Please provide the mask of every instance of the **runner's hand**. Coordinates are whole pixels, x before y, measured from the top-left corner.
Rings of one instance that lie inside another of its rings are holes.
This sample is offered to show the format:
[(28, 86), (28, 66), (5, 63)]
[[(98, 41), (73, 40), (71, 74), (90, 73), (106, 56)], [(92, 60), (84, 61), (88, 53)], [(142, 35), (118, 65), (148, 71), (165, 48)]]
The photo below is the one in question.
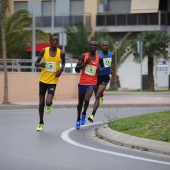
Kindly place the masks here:
[(102, 70), (103, 72), (104, 67), (99, 67), (101, 68), (97, 68), (97, 73), (101, 72)]
[(61, 74), (63, 70), (61, 67), (56, 73), (55, 77), (56, 75), (56, 77), (60, 77)]
[(44, 68), (46, 63), (43, 62), (39, 64), (39, 66)]
[(89, 64), (91, 60), (91, 58), (89, 58), (85, 61), (85, 65)]

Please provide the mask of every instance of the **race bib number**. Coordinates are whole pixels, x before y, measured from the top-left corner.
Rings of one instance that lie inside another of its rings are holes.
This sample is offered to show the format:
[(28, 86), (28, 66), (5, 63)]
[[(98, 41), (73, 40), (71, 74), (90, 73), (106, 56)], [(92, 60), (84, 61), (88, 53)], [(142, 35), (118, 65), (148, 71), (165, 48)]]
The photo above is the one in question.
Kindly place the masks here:
[(110, 58), (103, 58), (104, 66), (105, 67), (111, 67), (112, 59)]
[(47, 61), (45, 65), (45, 70), (51, 72), (56, 72), (57, 63), (55, 62), (49, 62)]
[(85, 72), (87, 74), (93, 76), (95, 76), (97, 68), (96, 66), (88, 65), (86, 65)]

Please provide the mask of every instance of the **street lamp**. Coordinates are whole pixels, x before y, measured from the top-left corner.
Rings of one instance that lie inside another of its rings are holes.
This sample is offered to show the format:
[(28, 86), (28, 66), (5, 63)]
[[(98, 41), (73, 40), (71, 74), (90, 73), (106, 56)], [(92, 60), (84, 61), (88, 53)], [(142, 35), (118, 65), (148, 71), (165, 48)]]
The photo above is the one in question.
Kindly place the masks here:
[(32, 73), (33, 71), (33, 64), (34, 66), (33, 59), (34, 59), (36, 55), (35, 50), (35, 0), (32, 0)]
[(54, 32), (54, 8), (55, 8), (54, 4), (54, 0), (52, 0), (52, 4), (51, 2), (52, 6), (52, 10), (51, 21), (51, 34), (55, 33)]
[(117, 51), (120, 44), (120, 42), (115, 42), (115, 90), (117, 90), (117, 59), (118, 55), (117, 57), (118, 53), (117, 55), (118, 51)]
[[(35, 59), (36, 53), (36, 48), (35, 50), (36, 46), (36, 40), (35, 25), (35, 1), (37, 0), (32, 0), (32, 70), (33, 72), (33, 67), (34, 63), (33, 60)], [(55, 10), (54, 0), (52, 0), (51, 3), (52, 7), (51, 14), (51, 32), (53, 35), (54, 31), (54, 8)], [(38, 0), (40, 1), (42, 0)]]
[(139, 41), (137, 41), (137, 52), (138, 52), (140, 56), (141, 68), (141, 93), (142, 91), (142, 62), (143, 48), (143, 42)]

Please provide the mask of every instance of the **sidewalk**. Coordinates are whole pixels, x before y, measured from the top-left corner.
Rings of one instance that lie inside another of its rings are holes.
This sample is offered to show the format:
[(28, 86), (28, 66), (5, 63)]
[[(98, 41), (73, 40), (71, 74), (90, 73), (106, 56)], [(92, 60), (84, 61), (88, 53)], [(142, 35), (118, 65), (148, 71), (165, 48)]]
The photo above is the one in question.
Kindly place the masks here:
[[(156, 92), (158, 93), (148, 92), (105, 92), (104, 99), (104, 101), (102, 105), (99, 106), (102, 108), (111, 107), (115, 108), (116, 107), (170, 107), (170, 92)], [(8, 105), (4, 105), (0, 104), (0, 110), (19, 109), (37, 109), (39, 100), (16, 100), (14, 101), (9, 101), (13, 104)], [(53, 107), (56, 108), (73, 108), (77, 107), (78, 98), (66, 98), (64, 99), (54, 99), (53, 102)], [(89, 107), (92, 107), (95, 99), (93, 95), (90, 101)]]
[[(104, 99), (104, 101), (102, 105), (100, 105), (101, 108), (105, 108), (112, 107), (112, 108), (119, 107), (170, 107), (170, 94), (169, 92), (153, 93), (138, 92), (133, 93), (129, 92), (105, 92)], [(149, 151), (167, 155), (170, 155), (170, 143), (146, 139), (132, 136), (121, 133), (110, 129), (107, 124), (105, 125), (100, 127), (97, 131), (98, 135), (105, 140), (115, 144), (145, 151)], [(30, 101), (26, 100), (28, 101), (12, 101), (12, 104), (8, 105), (0, 105), (0, 110), (21, 109), (37, 109), (38, 107), (38, 100), (36, 101)], [(79, 99), (75, 98), (67, 99), (55, 99), (53, 102), (53, 107), (56, 108), (76, 108), (78, 100)], [(93, 95), (90, 101), (90, 103), (89, 107), (92, 107), (95, 99)]]

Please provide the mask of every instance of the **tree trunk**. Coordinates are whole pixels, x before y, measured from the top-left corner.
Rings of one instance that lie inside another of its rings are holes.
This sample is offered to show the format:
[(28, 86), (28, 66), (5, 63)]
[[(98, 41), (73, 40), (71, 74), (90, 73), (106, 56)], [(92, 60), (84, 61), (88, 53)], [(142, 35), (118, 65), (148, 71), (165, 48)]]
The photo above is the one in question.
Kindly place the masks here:
[(8, 97), (8, 78), (7, 69), (6, 54), (6, 40), (5, 36), (4, 23), (4, 19), (7, 3), (7, 1), (3, 0), (5, 1), (0, 1), (0, 21), (1, 35), (2, 47), (3, 51), (2, 55), (3, 53), (3, 57), (4, 73), (4, 95), (3, 104), (9, 104)]
[(154, 91), (154, 79), (153, 72), (154, 64), (154, 60), (153, 56), (148, 56), (148, 90), (150, 90)]
[(120, 86), (120, 83), (119, 78), (115, 71), (115, 68), (113, 68), (113, 70), (110, 80), (110, 85), (109, 89), (113, 90), (117, 90)]

